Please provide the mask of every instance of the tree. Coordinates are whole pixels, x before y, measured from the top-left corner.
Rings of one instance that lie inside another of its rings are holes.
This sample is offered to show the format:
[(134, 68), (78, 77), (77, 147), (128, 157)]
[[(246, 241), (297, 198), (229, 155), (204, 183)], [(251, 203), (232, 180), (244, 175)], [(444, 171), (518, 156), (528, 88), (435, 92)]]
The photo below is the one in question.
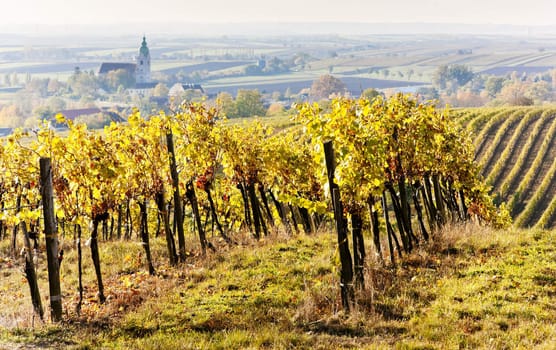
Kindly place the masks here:
[(448, 96), (444, 95), (442, 97), (442, 101), (444, 104), (448, 104), (455, 107), (477, 107), (484, 106), (488, 100), (485, 96), (475, 93), (468, 89), (459, 89), (457, 92)]
[(327, 74), (323, 75), (313, 82), (311, 89), (310, 96), (315, 100), (327, 99), (333, 94), (342, 94), (345, 92), (346, 88), (345, 84), (339, 79), (331, 75)]
[(281, 103), (274, 103), (269, 106), (269, 107), (266, 114), (268, 116), (273, 116), (284, 115), (286, 111), (284, 107)]
[(368, 88), (363, 91), (361, 95), (361, 98), (366, 98), (364, 99), (372, 100), (376, 97), (382, 94), (377, 90), (373, 88)]
[(506, 79), (502, 77), (493, 76), (489, 76), (486, 81), (485, 84), (485, 89), (490, 97), (493, 98), (502, 90), (504, 82), (506, 81)]
[(236, 118), (238, 115), (238, 113), (236, 105), (232, 95), (226, 92), (222, 92), (217, 95), (216, 101), (218, 108), (226, 117), (231, 118)]
[(297, 53), (292, 57), (293, 65), (298, 66), (302, 69), (304, 69), (307, 63), (308, 62), (312, 59), (311, 58), (309, 54), (302, 52), (298, 52), (300, 53)]
[(524, 106), (533, 105), (534, 101), (529, 97), (526, 96), (527, 84), (519, 81), (516, 81), (511, 83), (504, 86), (500, 92), (497, 98), (501, 100), (503, 103), (514, 106)]
[(236, 97), (236, 105), (238, 117), (264, 116), (266, 111), (263, 105), (261, 93), (257, 90), (239, 90)]
[(539, 82), (530, 83), (527, 87), (525, 94), (528, 98), (532, 99), (536, 104), (540, 104), (545, 101), (551, 101), (553, 95), (550, 90), (551, 90), (549, 83), (544, 81), (537, 81)]
[(75, 122), (78, 123), (86, 124), (89, 129), (101, 129), (110, 124), (111, 120), (108, 114), (102, 113), (97, 113), (93, 114), (80, 116), (75, 119)]
[(284, 93), (284, 98), (289, 99), (292, 97), (292, 92), (290, 87), (286, 88), (286, 89)]
[(443, 65), (438, 67), (436, 71), (433, 76), (433, 85), (438, 88), (442, 90), (446, 89), (447, 87), (451, 87), (455, 91), (459, 86), (463, 86), (473, 79), (474, 74), (470, 68), (464, 65)]
[(81, 96), (94, 96), (99, 86), (99, 81), (94, 75), (92, 76), (89, 74), (85, 74), (78, 71), (74, 74), (68, 78), (68, 84), (70, 88), (74, 95)]
[(434, 88), (430, 87), (421, 87), (416, 90), (416, 95), (420, 97), (423, 100), (435, 100), (439, 99), (440, 96), (438, 90)]
[(2, 107), (0, 105), (0, 125), (3, 127), (19, 127), (23, 125), (24, 119), (21, 115), (21, 113), (14, 104)]
[(44, 97), (47, 96), (48, 86), (49, 82), (49, 79), (32, 78), (28, 81), (26, 81), (25, 89), (29, 91), (30, 92), (37, 93), (40, 97)]
[(49, 119), (53, 116), (53, 113), (51, 109), (47, 106), (39, 106), (33, 110), (33, 114), (39, 118), (40, 120)]
[(200, 101), (203, 99), (203, 95), (200, 90), (194, 89), (187, 89), (181, 94), (182, 102), (189, 102)]
[(448, 72), (448, 67), (447, 65), (443, 65), (439, 67), (438, 67), (433, 76), (432, 81), (433, 85), (442, 90), (446, 89), (446, 85), (448, 78), (449, 73)]
[(103, 80), (104, 85), (108, 90), (112, 91), (116, 91), (119, 86), (121, 85), (127, 88), (131, 87), (135, 85), (135, 77), (129, 70), (121, 69), (117, 69), (107, 73)]
[(264, 73), (273, 74), (281, 73), (289, 71), (289, 67), (288, 66), (285, 62), (280, 59), (276, 57), (273, 57), (273, 58), (266, 61), (266, 64), (263, 70)]
[(65, 84), (56, 79), (49, 79), (47, 88), (47, 92), (49, 95), (58, 94), (62, 91), (61, 90), (65, 87)]
[(141, 114), (144, 115), (149, 115), (153, 113), (157, 113), (159, 109), (157, 104), (153, 102), (151, 102), (149, 97), (142, 97), (136, 94), (134, 94), (131, 98), (131, 104), (138, 108)]
[(284, 95), (279, 91), (274, 91), (271, 95), (272, 100), (275, 101), (280, 101), (284, 99)]
[(464, 65), (452, 65), (454, 66), (450, 66), (449, 71), (451, 79), (456, 81), (460, 87), (461, 86), (462, 86), (473, 79), (474, 75), (474, 74), (470, 68)]
[(163, 83), (158, 83), (153, 90), (153, 96), (160, 97), (167, 97), (169, 92), (169, 90), (167, 86)]

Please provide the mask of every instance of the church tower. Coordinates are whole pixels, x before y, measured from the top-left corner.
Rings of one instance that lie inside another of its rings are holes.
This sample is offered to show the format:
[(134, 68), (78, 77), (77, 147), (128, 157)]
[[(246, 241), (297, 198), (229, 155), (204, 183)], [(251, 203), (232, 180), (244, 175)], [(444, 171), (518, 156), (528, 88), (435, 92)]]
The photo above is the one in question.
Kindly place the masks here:
[(146, 39), (144, 35), (141, 47), (139, 51), (139, 54), (136, 59), (136, 83), (140, 84), (143, 83), (148, 83), (152, 80), (150, 78), (151, 66), (151, 62), (149, 50), (147, 46)]

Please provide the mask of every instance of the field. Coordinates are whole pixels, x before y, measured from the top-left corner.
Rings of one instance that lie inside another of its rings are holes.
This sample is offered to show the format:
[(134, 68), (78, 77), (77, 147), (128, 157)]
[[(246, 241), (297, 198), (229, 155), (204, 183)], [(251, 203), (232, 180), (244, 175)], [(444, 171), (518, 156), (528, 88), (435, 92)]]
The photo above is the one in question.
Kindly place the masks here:
[(556, 164), (554, 160), (556, 156), (556, 107), (515, 107), (511, 108), (472, 109), (462, 111), (461, 122), (474, 135), (476, 150), (476, 160), (482, 167), (482, 173), (488, 184), (492, 186), (492, 193), (497, 197), (499, 202), (506, 202), (517, 226), (524, 227), (556, 228)]
[[(440, 64), (466, 64), (476, 72), (503, 75), (516, 71), (520, 74), (545, 72), (556, 65), (556, 52), (553, 39), (549, 37), (510, 38), (504, 37), (408, 35), (396, 36), (388, 35), (366, 36), (332, 36), (260, 38), (215, 38), (200, 39), (158, 36), (147, 37), (155, 72), (192, 74), (197, 71), (209, 74), (199, 82), (213, 93), (221, 91), (234, 92), (241, 88), (253, 89), (257, 87), (249, 81), (261, 79), (259, 90), (284, 92), (288, 87), (294, 94), (307, 87), (321, 75), (330, 72), (347, 83), (351, 92), (356, 93), (370, 87), (380, 89), (405, 87), (422, 84), (430, 84), (432, 75)], [(42, 43), (39, 39), (28, 39), (29, 45), (0, 47), (0, 74), (17, 74), (66, 79), (78, 65), (82, 70), (98, 71), (101, 62), (132, 62), (139, 46), (140, 38), (122, 37), (107, 39), (90, 37), (82, 40), (79, 45), (70, 42), (68, 47), (60, 47), (59, 39), (53, 38)], [(257, 60), (277, 57), (283, 60), (289, 60), (297, 54), (304, 54), (307, 58), (306, 62), (285, 73), (260, 76), (245, 76), (241, 71), (246, 65), (256, 64)], [(232, 74), (223, 79), (222, 74)]]

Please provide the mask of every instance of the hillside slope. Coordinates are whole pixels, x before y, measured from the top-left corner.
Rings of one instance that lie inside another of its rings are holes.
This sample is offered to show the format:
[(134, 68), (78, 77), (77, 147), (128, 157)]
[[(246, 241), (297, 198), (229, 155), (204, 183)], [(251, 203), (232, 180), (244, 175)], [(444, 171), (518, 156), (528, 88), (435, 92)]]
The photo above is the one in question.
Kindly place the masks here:
[(517, 226), (524, 227), (556, 228), (556, 166), (556, 107), (505, 107), (503, 108), (490, 108), (468, 109), (458, 111), (461, 127), (472, 133), (476, 150), (476, 160), (481, 167), (482, 174), (492, 189), (492, 193), (499, 202), (507, 202), (510, 206), (511, 213)]

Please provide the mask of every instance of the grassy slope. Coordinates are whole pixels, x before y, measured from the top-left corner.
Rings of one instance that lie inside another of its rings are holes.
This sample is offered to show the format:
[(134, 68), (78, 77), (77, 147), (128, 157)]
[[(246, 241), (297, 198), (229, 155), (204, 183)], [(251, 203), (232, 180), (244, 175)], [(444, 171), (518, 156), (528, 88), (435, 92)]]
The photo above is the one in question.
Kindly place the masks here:
[[(283, 348), (397, 348), (404, 349), (497, 348), (552, 349), (556, 347), (556, 253), (554, 245), (556, 231), (527, 231), (495, 232), (473, 226), (466, 228), (454, 228), (444, 234), (443, 243), (424, 248), (404, 260), (403, 267), (383, 269), (371, 264), (367, 270), (367, 290), (359, 294), (357, 310), (349, 317), (339, 310), (334, 235), (299, 236), (290, 239), (278, 238), (256, 243), (247, 239), (242, 246), (221, 250), (204, 261), (195, 258), (178, 270), (158, 264), (159, 277), (150, 277), (136, 270), (141, 266), (140, 247), (136, 244), (103, 244), (109, 299), (108, 305), (99, 307), (94, 301), (94, 285), (89, 271), (83, 316), (79, 320), (72, 312), (74, 299), (72, 290), (66, 297), (65, 307), (73, 321), (60, 326), (34, 326), (23, 323), (0, 332), (0, 347), (10, 348), (20, 344), (83, 348), (174, 349)], [(63, 279), (68, 285), (75, 285), (68, 270), (74, 253), (69, 251)], [(155, 255), (163, 254), (163, 242), (158, 242)], [(4, 284), (10, 279), (4, 271)], [(20, 281), (19, 288), (26, 288)]]

